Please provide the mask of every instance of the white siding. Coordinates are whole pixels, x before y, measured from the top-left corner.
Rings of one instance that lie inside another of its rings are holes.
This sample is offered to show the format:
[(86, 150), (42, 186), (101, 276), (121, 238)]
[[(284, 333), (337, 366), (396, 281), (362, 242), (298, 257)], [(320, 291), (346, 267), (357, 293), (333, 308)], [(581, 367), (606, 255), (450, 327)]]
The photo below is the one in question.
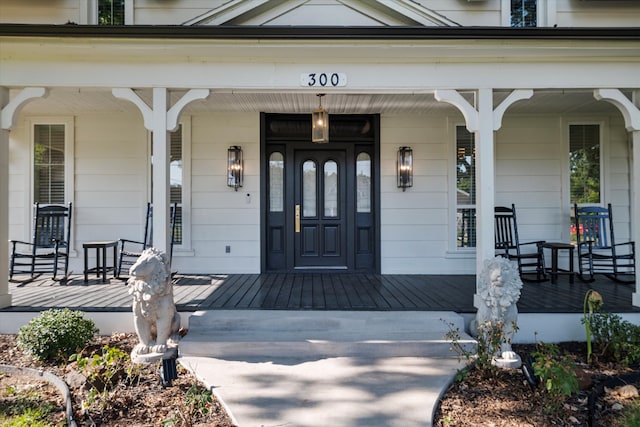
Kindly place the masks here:
[(640, 20), (640, 4), (636, 1), (595, 1), (573, 0), (557, 0), (557, 25), (560, 27), (606, 27), (610, 26), (615, 27), (637, 27)]
[[(547, 19), (561, 27), (636, 27), (640, 21), (640, 6), (637, 1), (594, 1), (572, 0), (545, 0), (549, 2), (555, 2), (555, 14)], [(282, 15), (278, 14), (247, 15), (243, 24), (258, 25), (266, 23), (272, 25), (380, 25), (376, 21), (334, 1), (319, 1), (301, 5)], [(88, 19), (79, 15), (86, 12), (82, 4), (89, 0), (1, 0), (0, 5), (0, 22), (14, 23), (63, 24), (68, 22), (83, 23)], [(133, 4), (133, 23), (139, 25), (178, 25), (204, 14), (228, 2), (228, 0), (177, 0), (169, 2), (162, 2), (155, 0), (136, 0)], [(501, 14), (502, 0), (464, 1), (438, 0), (419, 0), (417, 3), (463, 26), (501, 26)], [(400, 26), (402, 19), (398, 16), (388, 16), (386, 20)], [(544, 25), (546, 18), (542, 17), (540, 25)]]
[[(233, 273), (256, 273), (260, 271), (260, 238), (259, 133), (259, 113), (242, 114), (221, 113), (203, 116), (192, 116), (192, 247), (196, 257), (188, 258), (177, 258), (175, 266), (179, 271)], [(244, 186), (236, 192), (226, 185), (226, 172), (227, 150), (230, 145), (241, 145), (244, 155)], [(231, 246), (231, 253), (225, 253), (225, 246)]]
[[(452, 235), (455, 226), (454, 193), (454, 125), (462, 123), (461, 116), (429, 115), (382, 115), (381, 120), (381, 273), (472, 274), (475, 267), (475, 251), (457, 251)], [(260, 269), (260, 212), (259, 113), (198, 113), (191, 118), (192, 144), (192, 207), (190, 215), (192, 230), (191, 251), (174, 257), (174, 269), (187, 273), (258, 273)], [(71, 261), (71, 270), (82, 271), (81, 244), (86, 241), (124, 238), (141, 239), (143, 230), (145, 208), (148, 197), (148, 135), (138, 114), (114, 113), (102, 114), (88, 113), (75, 116), (75, 217), (74, 240), (78, 253)], [(551, 115), (506, 115), (496, 136), (496, 205), (516, 204), (522, 240), (568, 240), (568, 206), (564, 206), (563, 189), (567, 168), (563, 126), (579, 118)], [(624, 240), (629, 237), (629, 151), (627, 133), (620, 115), (588, 119), (604, 124), (605, 166), (605, 201), (613, 204), (618, 239)], [(30, 167), (29, 117), (22, 117), (10, 134), (10, 238), (27, 239), (30, 226)], [(242, 145), (245, 158), (245, 186), (237, 192), (226, 186), (226, 155), (229, 145)], [(401, 145), (412, 146), (414, 155), (414, 186), (403, 192), (396, 187), (396, 152)], [(231, 253), (225, 253), (225, 246), (231, 246)]]
[(48, 0), (2, 0), (0, 3), (0, 22), (7, 23), (12, 23), (65, 24), (70, 21), (76, 23), (80, 22), (79, 0), (58, 0), (54, 1)]

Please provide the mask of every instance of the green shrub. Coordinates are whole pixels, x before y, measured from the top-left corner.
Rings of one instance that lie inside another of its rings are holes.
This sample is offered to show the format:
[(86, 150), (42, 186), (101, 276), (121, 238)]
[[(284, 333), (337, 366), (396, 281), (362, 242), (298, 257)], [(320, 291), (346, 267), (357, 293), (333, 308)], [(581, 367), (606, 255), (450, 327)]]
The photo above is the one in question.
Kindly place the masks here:
[(567, 355), (561, 355), (559, 347), (554, 344), (538, 343), (535, 351), (531, 353), (534, 358), (533, 367), (536, 376), (540, 378), (542, 385), (547, 393), (544, 395), (545, 407), (548, 413), (558, 413), (562, 407), (564, 399), (579, 391), (579, 386), (575, 369), (574, 361)]
[(93, 321), (84, 317), (84, 313), (80, 311), (74, 311), (66, 309), (53, 309), (42, 312), (39, 316), (33, 319), (26, 325), (19, 329), (17, 343), (26, 352), (41, 361), (48, 360), (66, 360), (70, 355), (75, 353), (89, 342), (98, 331)]
[[(479, 371), (483, 377), (490, 377), (500, 370), (493, 363), (496, 356), (500, 355), (501, 349), (503, 344), (510, 343), (509, 339), (505, 334), (505, 324), (500, 321), (496, 322), (486, 321), (476, 326), (475, 336), (476, 334), (477, 345), (474, 350), (467, 348), (461, 340), (461, 334), (458, 328), (454, 324), (449, 324), (449, 331), (445, 334), (445, 338), (451, 342), (451, 346), (450, 350), (456, 352), (461, 361), (463, 357), (467, 362), (473, 363), (473, 367)], [(519, 330), (515, 322), (511, 325), (514, 331)]]
[(589, 322), (594, 340), (599, 356), (607, 360), (616, 360), (628, 365), (636, 363), (640, 363), (640, 327), (622, 319), (619, 315), (608, 313), (594, 313)]

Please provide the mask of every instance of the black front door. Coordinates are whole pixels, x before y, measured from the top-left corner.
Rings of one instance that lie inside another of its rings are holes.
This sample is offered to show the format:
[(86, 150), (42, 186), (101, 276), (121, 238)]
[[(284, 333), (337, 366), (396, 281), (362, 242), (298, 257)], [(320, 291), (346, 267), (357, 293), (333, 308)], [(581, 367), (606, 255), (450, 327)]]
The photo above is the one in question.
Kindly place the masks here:
[(347, 166), (345, 162), (345, 151), (328, 151), (296, 150), (294, 156), (294, 268), (318, 268), (347, 269), (347, 236), (353, 233), (347, 220), (346, 185)]
[(377, 272), (379, 265), (379, 226), (376, 221), (378, 181), (376, 142), (378, 133), (378, 116), (332, 116), (330, 140), (328, 144), (317, 145), (310, 142), (311, 123), (307, 115), (263, 115), (263, 209), (266, 214), (262, 229), (263, 271), (344, 271)]

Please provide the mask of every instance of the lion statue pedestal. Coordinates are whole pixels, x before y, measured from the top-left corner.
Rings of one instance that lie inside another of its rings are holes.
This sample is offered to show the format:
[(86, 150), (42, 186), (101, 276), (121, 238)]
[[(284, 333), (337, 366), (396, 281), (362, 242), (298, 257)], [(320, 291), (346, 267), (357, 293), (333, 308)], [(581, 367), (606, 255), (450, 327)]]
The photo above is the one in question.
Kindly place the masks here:
[(511, 344), (517, 323), (518, 312), (516, 304), (520, 297), (520, 291), (523, 286), (516, 263), (498, 255), (497, 257), (486, 260), (480, 276), (476, 301), (478, 308), (476, 317), (471, 326), (472, 333), (479, 331), (479, 327), (490, 325), (494, 327), (502, 327), (502, 336), (504, 340), (498, 353), (494, 355), (493, 364), (502, 368), (519, 368), (522, 364), (521, 357), (512, 351)]
[(170, 274), (170, 267), (166, 254), (154, 248), (145, 249), (129, 271), (130, 277), (128, 281), (129, 291), (133, 298), (133, 304), (132, 309), (135, 329), (140, 342), (134, 348), (131, 353), (131, 358), (134, 363), (149, 363), (162, 359), (177, 358), (177, 349), (179, 337), (180, 318), (175, 306)]

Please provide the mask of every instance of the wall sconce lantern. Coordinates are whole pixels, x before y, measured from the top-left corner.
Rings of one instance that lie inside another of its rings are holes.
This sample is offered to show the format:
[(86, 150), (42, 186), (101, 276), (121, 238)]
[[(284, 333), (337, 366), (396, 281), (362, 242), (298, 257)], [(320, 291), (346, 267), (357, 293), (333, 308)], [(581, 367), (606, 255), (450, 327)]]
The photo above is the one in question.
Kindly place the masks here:
[(322, 98), (325, 94), (318, 94), (319, 100), (319, 109), (312, 111), (312, 143), (329, 143), (329, 116), (327, 111), (323, 109), (322, 104)]
[(227, 180), (227, 185), (234, 188), (236, 192), (239, 187), (243, 187), (243, 152), (240, 146), (231, 146), (228, 150)]
[(404, 146), (400, 147), (397, 153), (397, 187), (402, 189), (404, 193), (407, 187), (413, 187), (413, 159), (412, 148)]

